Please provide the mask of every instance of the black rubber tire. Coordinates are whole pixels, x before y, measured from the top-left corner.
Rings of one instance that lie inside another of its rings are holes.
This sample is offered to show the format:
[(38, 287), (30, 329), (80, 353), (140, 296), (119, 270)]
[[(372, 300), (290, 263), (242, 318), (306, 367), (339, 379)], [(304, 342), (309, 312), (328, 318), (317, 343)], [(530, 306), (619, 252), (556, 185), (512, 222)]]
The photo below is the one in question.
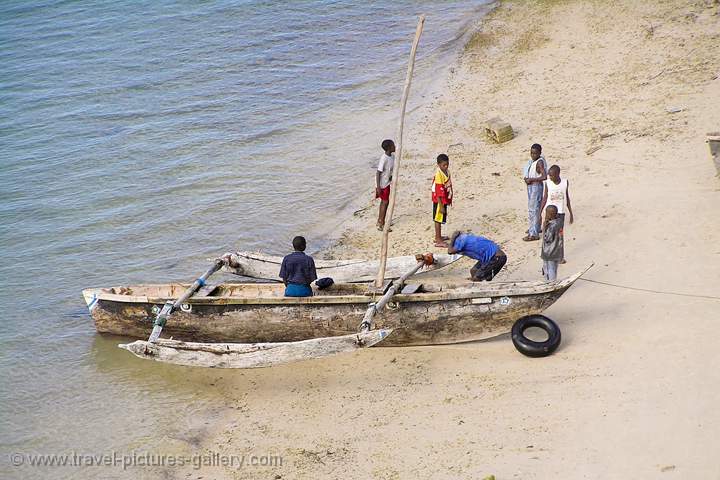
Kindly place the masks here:
[[(514, 323), (511, 334), (513, 344), (519, 352), (529, 357), (544, 357), (550, 355), (557, 349), (561, 342), (561, 334), (560, 329), (556, 323), (548, 317), (541, 315), (530, 315), (521, 318)], [(531, 340), (524, 336), (524, 331), (532, 327), (538, 327), (545, 331), (548, 335), (548, 339), (542, 342), (538, 342)]]

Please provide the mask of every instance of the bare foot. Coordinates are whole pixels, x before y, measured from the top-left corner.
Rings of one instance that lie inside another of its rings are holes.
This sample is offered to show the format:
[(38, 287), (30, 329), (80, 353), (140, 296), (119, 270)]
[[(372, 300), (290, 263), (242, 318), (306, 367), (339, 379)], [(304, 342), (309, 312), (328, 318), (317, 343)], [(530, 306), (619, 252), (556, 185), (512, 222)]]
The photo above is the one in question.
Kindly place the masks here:
[(442, 240), (438, 241), (436, 240), (434, 244), (435, 247), (442, 248), (447, 248), (448, 246), (448, 244), (444, 241)]

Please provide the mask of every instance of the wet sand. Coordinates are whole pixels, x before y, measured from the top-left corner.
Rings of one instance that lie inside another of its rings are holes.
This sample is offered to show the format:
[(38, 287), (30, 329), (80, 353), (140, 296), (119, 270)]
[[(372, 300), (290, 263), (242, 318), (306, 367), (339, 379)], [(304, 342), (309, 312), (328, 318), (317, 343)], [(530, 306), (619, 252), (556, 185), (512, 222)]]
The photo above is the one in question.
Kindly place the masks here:
[[(446, 230), (469, 229), (498, 241), (510, 258), (502, 279), (540, 279), (539, 244), (520, 241), (526, 229), (526, 193), (520, 174), (532, 143), (542, 143), (549, 164), (559, 164), (570, 183), (576, 222), (566, 227), (566, 263), (558, 273), (564, 277), (595, 261), (586, 279), (658, 291), (720, 297), (720, 186), (703, 134), (720, 129), (720, 5), (714, 1), (630, 2), (573, 1), (503, 2), (480, 26), (437, 96), (411, 116), (390, 249), (391, 256), (433, 250), (429, 186), (437, 153), (449, 153), (456, 198)], [(554, 356), (534, 360), (518, 354), (507, 336), (488, 341), (449, 346), (371, 349), (354, 354), (258, 371), (207, 372), (219, 380), (209, 385), (227, 398), (228, 410), (217, 415), (199, 445), (208, 452), (283, 456), (283, 466), (179, 470), (169, 474), (178, 478), (451, 478), (603, 478), (720, 478), (719, 441), (720, 354), (715, 338), (720, 300), (640, 291), (580, 281), (546, 312), (562, 327), (563, 343)], [(376, 209), (369, 190), (367, 206), (344, 225), (339, 244), (327, 252), (327, 257), (374, 257), (379, 250), (380, 234), (374, 229)], [(513, 124), (517, 138), (500, 146), (488, 142), (483, 133), (483, 121), (497, 115)], [(464, 278), (472, 263), (465, 259), (443, 273), (444, 277)]]

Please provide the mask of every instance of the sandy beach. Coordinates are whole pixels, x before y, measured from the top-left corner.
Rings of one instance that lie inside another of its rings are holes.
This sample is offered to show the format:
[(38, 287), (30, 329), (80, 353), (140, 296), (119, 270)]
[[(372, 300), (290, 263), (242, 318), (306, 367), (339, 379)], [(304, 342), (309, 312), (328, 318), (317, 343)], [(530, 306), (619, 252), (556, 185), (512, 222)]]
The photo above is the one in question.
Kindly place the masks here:
[[(527, 227), (526, 190), (520, 174), (532, 143), (540, 143), (549, 164), (559, 164), (570, 185), (576, 222), (566, 227), (566, 259), (558, 274), (565, 277), (594, 262), (585, 279), (657, 292), (642, 291), (580, 281), (546, 312), (562, 328), (563, 342), (556, 354), (538, 360), (517, 353), (508, 336), (481, 342), (448, 346), (367, 349), (356, 354), (256, 371), (208, 371), (208, 386), (227, 398), (228, 409), (213, 416), (198, 442), (187, 444), (190, 449), (235, 454), (282, 456), (282, 466), (167, 471), (169, 478), (361, 479), (480, 479), (492, 474), (497, 479), (719, 478), (720, 355), (714, 335), (720, 315), (720, 185), (705, 142), (705, 133), (720, 129), (720, 2), (682, 0), (655, 2), (504, 1), (484, 20), (451, 70), (442, 90), (409, 118), (389, 255), (433, 251), (429, 185), (437, 153), (448, 153), (456, 196), (445, 232), (466, 228), (499, 242), (510, 259), (499, 279), (540, 279), (539, 244), (521, 241)], [(328, 257), (376, 257), (381, 237), (374, 227), (378, 208), (368, 189), (368, 204), (344, 224), (338, 244), (324, 254)], [(488, 141), (483, 131), (484, 121), (497, 115), (512, 124), (517, 137), (499, 146)], [(441, 273), (441, 277), (466, 278), (472, 262), (464, 259)]]

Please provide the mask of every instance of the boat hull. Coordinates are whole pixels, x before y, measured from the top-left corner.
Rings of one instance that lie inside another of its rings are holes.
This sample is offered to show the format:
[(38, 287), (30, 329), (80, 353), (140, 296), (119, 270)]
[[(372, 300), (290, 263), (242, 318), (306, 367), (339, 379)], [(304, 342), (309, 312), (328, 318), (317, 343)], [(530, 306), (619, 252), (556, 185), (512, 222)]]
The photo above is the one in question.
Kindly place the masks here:
[[(351, 259), (349, 260), (315, 260), (316, 269), (318, 278), (331, 277), (336, 283), (351, 282), (367, 282), (375, 280), (379, 269), (379, 260), (367, 260)], [(243, 252), (237, 252), (232, 255), (233, 267), (227, 265), (223, 267), (223, 271), (242, 276), (279, 282), (279, 272), (283, 257), (272, 256), (259, 253)], [(398, 278), (418, 264), (415, 256), (388, 257), (385, 272), (385, 279), (391, 279)], [(416, 275), (421, 275), (447, 266), (461, 258), (462, 255), (434, 254), (435, 263), (425, 268)]]
[[(163, 330), (163, 337), (189, 342), (233, 342), (237, 343), (288, 342), (355, 333), (373, 297), (366, 294), (326, 295), (303, 298), (282, 298), (280, 285), (234, 284), (233, 288), (261, 290), (275, 288), (280, 295), (268, 295), (266, 290), (259, 295), (241, 297), (225, 296), (194, 298), (172, 314)], [(490, 284), (470, 284), (431, 292), (395, 295), (388, 307), (374, 317), (374, 328), (394, 329), (392, 334), (380, 345), (387, 346), (443, 344), (483, 339), (509, 332), (513, 323), (523, 316), (540, 313), (554, 303), (570, 286), (575, 279), (567, 279), (561, 282)], [(173, 292), (165, 298), (107, 293), (107, 289), (88, 289), (83, 292), (98, 332), (144, 339), (150, 334), (156, 314)], [(175, 290), (179, 291), (185, 286), (177, 285)]]

